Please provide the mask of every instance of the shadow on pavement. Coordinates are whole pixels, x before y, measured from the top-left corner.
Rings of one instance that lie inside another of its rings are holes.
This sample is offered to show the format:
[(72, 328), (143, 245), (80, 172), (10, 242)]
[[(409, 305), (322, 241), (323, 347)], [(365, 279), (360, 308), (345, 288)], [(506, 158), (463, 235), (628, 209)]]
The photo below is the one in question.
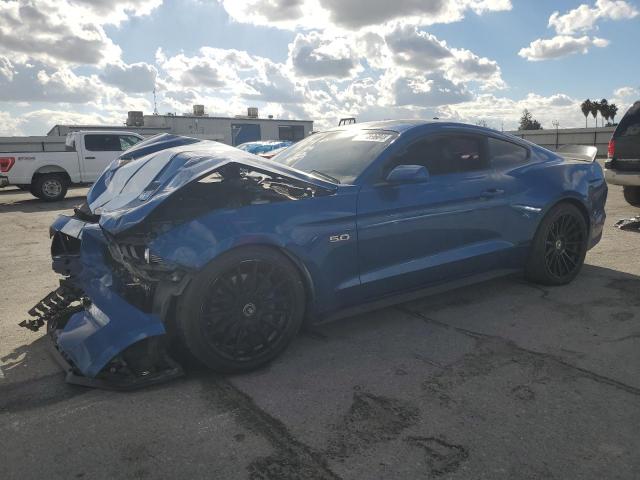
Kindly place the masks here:
[[(595, 354), (595, 361), (611, 362), (610, 368), (624, 368), (626, 351), (640, 341), (640, 328), (636, 319), (640, 306), (640, 277), (601, 267), (586, 265), (573, 283), (560, 287), (543, 287), (528, 283), (518, 277), (508, 277), (421, 298), (393, 307), (305, 328), (282, 357), (274, 362), (280, 370), (297, 369), (301, 366), (285, 365), (290, 362), (303, 364), (331, 356), (331, 364), (349, 362), (352, 368), (359, 369), (357, 362), (362, 361), (361, 368), (367, 371), (370, 358), (351, 355), (339, 345), (347, 338), (354, 343), (367, 342), (373, 337), (384, 351), (385, 338), (389, 340), (387, 356), (400, 352), (394, 344), (394, 336), (401, 337), (409, 319), (406, 313), (415, 313), (435, 326), (471, 331), (525, 344), (528, 340), (527, 335), (536, 336), (541, 345), (560, 351), (565, 350), (569, 361), (578, 361)], [(48, 351), (50, 339), (46, 335), (29, 344), (22, 345), (0, 359), (4, 379), (0, 379), (0, 398), (7, 384), (20, 383), (20, 379), (33, 378), (32, 371), (51, 373), (59, 370)], [(209, 373), (180, 348), (174, 355), (183, 364), (190, 378), (198, 378)], [(270, 365), (248, 375), (279, 376)], [(56, 383), (64, 383), (63, 374), (55, 375)], [(549, 330), (541, 336), (535, 329), (542, 328)], [(511, 333), (517, 322), (519, 332)], [(607, 351), (598, 352), (601, 346), (606, 346)], [(515, 320), (516, 311), (520, 318)], [(38, 380), (26, 380), (30, 383)]]
[(0, 213), (11, 212), (21, 212), (25, 213), (54, 211), (59, 210), (70, 209), (82, 203), (86, 197), (85, 190), (74, 191), (70, 190), (65, 199), (55, 202), (44, 202), (26, 193), (25, 198), (15, 201), (7, 203), (0, 203)]
[[(4, 378), (0, 378), (0, 413), (7, 412), (13, 413), (40, 407), (63, 401), (88, 391), (89, 390), (65, 384), (63, 372), (55, 364), (48, 351), (50, 340), (46, 335), (29, 344), (20, 346), (10, 353), (0, 358)], [(33, 371), (42, 372), (41, 376), (34, 376)]]

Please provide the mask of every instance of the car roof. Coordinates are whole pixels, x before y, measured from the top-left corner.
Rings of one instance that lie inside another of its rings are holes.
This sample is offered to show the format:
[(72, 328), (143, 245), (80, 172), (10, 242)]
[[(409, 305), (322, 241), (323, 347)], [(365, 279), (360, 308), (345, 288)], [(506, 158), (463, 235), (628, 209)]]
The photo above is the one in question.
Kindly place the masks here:
[(486, 128), (459, 122), (454, 122), (434, 120), (412, 119), (406, 119), (402, 120), (390, 120), (366, 122), (358, 123), (329, 129), (326, 131), (359, 130), (376, 129), (394, 131), (401, 134), (414, 128), (429, 125), (440, 128), (451, 127), (458, 127), (471, 128), (486, 132), (494, 132), (493, 130)]

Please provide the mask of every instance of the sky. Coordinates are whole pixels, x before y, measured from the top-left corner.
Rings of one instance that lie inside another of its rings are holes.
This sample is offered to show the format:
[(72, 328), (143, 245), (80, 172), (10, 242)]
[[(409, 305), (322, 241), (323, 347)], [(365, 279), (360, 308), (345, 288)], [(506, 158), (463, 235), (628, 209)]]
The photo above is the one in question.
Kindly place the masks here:
[(562, 128), (585, 126), (580, 104), (585, 98), (610, 100), (619, 106), (619, 117), (640, 95), (640, 66), (636, 47), (640, 44), (640, 0), (125, 0), (3, 0), (0, 4), (0, 135), (43, 135), (57, 123), (123, 124), (128, 110), (154, 111), (154, 88), (158, 113), (190, 113), (193, 104), (203, 104), (209, 116), (243, 115), (251, 105), (259, 108), (261, 116), (314, 120), (316, 129), (331, 128), (343, 117), (355, 117), (360, 121), (403, 118), (439, 118), (476, 124), (481, 122), (495, 129), (514, 129), (525, 107), (548, 129), (557, 120)]

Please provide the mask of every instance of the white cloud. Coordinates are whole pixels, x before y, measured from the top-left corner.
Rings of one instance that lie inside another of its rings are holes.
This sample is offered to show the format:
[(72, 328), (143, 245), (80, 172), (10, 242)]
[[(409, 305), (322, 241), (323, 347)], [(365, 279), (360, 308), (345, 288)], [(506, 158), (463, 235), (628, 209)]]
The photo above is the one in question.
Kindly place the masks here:
[(362, 70), (351, 40), (347, 38), (324, 35), (318, 32), (314, 31), (307, 34), (298, 34), (289, 46), (289, 61), (293, 69), (297, 73), (303, 77), (314, 78), (321, 78), (325, 77), (342, 78), (353, 77)]
[(256, 66), (256, 69), (252, 76), (245, 80), (246, 85), (252, 90), (243, 94), (244, 98), (272, 103), (276, 102), (283, 104), (298, 104), (306, 101), (302, 87), (294, 82), (294, 76), (287, 68), (280, 64), (275, 63), (268, 59), (264, 58), (256, 57), (254, 62)]
[(624, 86), (613, 91), (613, 98), (610, 99), (610, 103), (616, 103), (618, 110), (616, 117), (618, 122), (625, 113), (636, 101), (640, 101), (640, 87), (636, 87)]
[(88, 14), (93, 16), (93, 21), (103, 23), (114, 24), (116, 25), (132, 16), (141, 16), (150, 14), (155, 9), (162, 5), (163, 0), (67, 0), (70, 4), (70, 8), (78, 9), (79, 8), (84, 11), (84, 15)]
[(592, 8), (587, 4), (582, 4), (564, 14), (557, 11), (553, 12), (548, 21), (548, 27), (555, 29), (557, 35), (549, 39), (537, 39), (530, 43), (529, 47), (522, 48), (519, 52), (520, 56), (531, 61), (537, 61), (562, 57), (576, 53), (587, 53), (590, 47), (606, 47), (610, 42), (606, 39), (584, 35), (579, 37), (574, 34), (587, 32), (594, 29), (599, 20), (620, 20), (632, 18), (639, 14), (638, 10), (631, 4), (624, 0), (597, 0)]
[(640, 99), (640, 88), (636, 88), (628, 86), (618, 88), (614, 92), (614, 97), (618, 98), (631, 99), (631, 100)]
[(519, 51), (518, 55), (530, 61), (539, 61), (551, 59), (555, 59), (578, 53), (586, 54), (591, 47), (603, 48), (610, 44), (608, 40), (596, 37), (583, 36), (581, 37), (575, 37), (564, 35), (559, 35), (549, 39), (538, 39), (534, 41), (527, 47), (523, 48)]
[(594, 28), (598, 20), (620, 20), (632, 18), (638, 15), (638, 10), (632, 5), (626, 1), (622, 0), (597, 0), (592, 8), (586, 4), (581, 4), (576, 8), (564, 14), (557, 11), (552, 14), (549, 19), (549, 27), (553, 27), (559, 35), (570, 35), (575, 33), (588, 31)]
[(582, 125), (580, 109), (580, 101), (563, 94), (557, 94), (549, 96), (542, 96), (530, 93), (526, 97), (519, 99), (513, 99), (496, 96), (492, 94), (482, 94), (470, 101), (441, 107), (438, 115), (443, 119), (447, 119), (474, 124), (481, 120), (485, 120), (490, 128), (512, 130), (517, 128), (518, 120), (524, 109), (528, 109), (536, 120), (540, 121), (543, 127), (551, 128), (552, 122), (558, 120), (562, 127), (578, 127)]
[(116, 117), (111, 115), (107, 115), (95, 113), (80, 113), (76, 111), (67, 111), (60, 109), (53, 110), (51, 109), (39, 109), (24, 114), (20, 117), (19, 128), (24, 131), (29, 132), (38, 132), (42, 135), (46, 134), (55, 124), (81, 124), (85, 125), (92, 124), (121, 124), (122, 120), (121, 116)]
[(168, 58), (160, 48), (156, 54), (156, 61), (158, 65), (168, 76), (167, 81), (174, 83), (176, 87), (229, 88), (239, 84), (238, 71), (252, 68), (252, 59), (246, 52), (235, 50), (230, 50), (208, 47), (202, 47), (196, 56), (188, 56), (182, 53)]
[(457, 85), (439, 74), (424, 75), (395, 72), (387, 72), (380, 81), (381, 85), (386, 89), (386, 94), (390, 96), (386, 103), (392, 105), (403, 106), (436, 107), (470, 101), (474, 96), (462, 85)]
[(421, 31), (414, 25), (404, 25), (397, 28), (385, 36), (385, 40), (392, 54), (396, 64), (422, 70), (432, 71), (442, 66), (445, 60), (453, 55), (447, 46), (446, 42), (438, 40), (434, 35)]
[(32, 65), (28, 66), (23, 64), (14, 65), (5, 57), (0, 57), (0, 65), (4, 66), (0, 72), (0, 101), (27, 102), (50, 102), (85, 103), (95, 100), (101, 93), (103, 86), (95, 76), (78, 76), (71, 70), (64, 67), (58, 70), (51, 69), (43, 64)]
[(104, 82), (115, 86), (121, 89), (125, 92), (135, 93), (144, 92), (149, 93), (154, 89), (157, 70), (153, 65), (142, 62), (131, 64), (120, 63), (106, 65), (99, 76)]
[(474, 81), (479, 83), (482, 90), (502, 89), (506, 88), (506, 84), (502, 78), (501, 73), (501, 69), (496, 61), (484, 57), (480, 57), (468, 50), (462, 49), (452, 49), (453, 57), (445, 69), (445, 73), (447, 78), (455, 82), (470, 82)]
[(401, 20), (422, 25), (428, 25), (436, 23), (449, 23), (461, 20), (467, 11), (471, 10), (477, 14), (482, 14), (487, 12), (508, 10), (512, 8), (510, 0), (397, 0), (393, 2), (374, 2), (367, 0), (218, 0), (224, 7), (233, 19), (239, 22), (293, 29), (297, 27), (313, 29), (333, 27), (354, 30), (373, 25), (378, 25), (395, 20)]
[(417, 72), (426, 73), (440, 72), (444, 77), (457, 85), (475, 82), (484, 90), (501, 89), (507, 87), (501, 76), (501, 70), (496, 61), (484, 57), (480, 57), (469, 50), (450, 48), (447, 43), (430, 34), (419, 29), (414, 25), (397, 25), (385, 33), (366, 32), (360, 35), (355, 42), (358, 46), (358, 52), (372, 68), (385, 70), (399, 67)]
[(157, 79), (158, 91), (161, 101), (161, 109), (182, 112), (189, 111), (192, 104), (203, 103), (211, 113), (233, 115), (246, 111), (247, 100), (253, 102), (278, 103), (288, 105), (305, 102), (303, 86), (295, 81), (296, 76), (289, 66), (277, 63), (265, 57), (253, 56), (243, 51), (203, 47), (193, 57), (182, 53), (168, 58), (160, 48), (156, 54), (156, 62), (159, 68), (159, 74)]
[(20, 118), (16, 118), (8, 112), (0, 111), (0, 135), (5, 136), (17, 136), (24, 135), (25, 132), (22, 126), (23, 120)]
[(24, 63), (29, 60), (37, 60), (53, 66), (64, 64), (103, 64), (115, 62), (120, 58), (121, 51), (106, 34), (103, 27), (107, 24), (117, 24), (128, 16), (148, 13), (151, 9), (160, 4), (162, 0), (138, 0), (134, 1), (110, 0), (7, 0), (0, 3), (0, 54), (9, 55), (14, 62)]

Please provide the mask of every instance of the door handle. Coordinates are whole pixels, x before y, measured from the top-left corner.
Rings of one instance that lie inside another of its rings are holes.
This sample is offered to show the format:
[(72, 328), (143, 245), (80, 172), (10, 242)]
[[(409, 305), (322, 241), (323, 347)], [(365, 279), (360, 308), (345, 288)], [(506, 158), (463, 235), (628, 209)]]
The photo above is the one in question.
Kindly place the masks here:
[(486, 190), (481, 194), (481, 198), (493, 198), (504, 194), (505, 192), (503, 189), (493, 188)]
[(95, 159), (97, 157), (93, 156), (86, 156), (85, 158), (84, 156), (85, 160)]

